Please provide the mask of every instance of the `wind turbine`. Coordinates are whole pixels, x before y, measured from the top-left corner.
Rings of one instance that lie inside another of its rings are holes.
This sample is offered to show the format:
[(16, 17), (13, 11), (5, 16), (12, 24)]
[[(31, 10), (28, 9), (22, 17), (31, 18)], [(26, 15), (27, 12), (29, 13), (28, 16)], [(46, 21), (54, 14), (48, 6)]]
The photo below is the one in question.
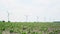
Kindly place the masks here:
[(46, 17), (44, 17), (44, 22), (46, 22)]
[(9, 12), (7, 10), (7, 16), (8, 14), (7, 18), (8, 16), (8, 22), (10, 22), (9, 19)]
[(26, 14), (25, 18), (26, 16), (26, 21), (24, 22), (28, 22), (28, 16)]
[(40, 17), (36, 16), (36, 21), (39, 22), (39, 18)]

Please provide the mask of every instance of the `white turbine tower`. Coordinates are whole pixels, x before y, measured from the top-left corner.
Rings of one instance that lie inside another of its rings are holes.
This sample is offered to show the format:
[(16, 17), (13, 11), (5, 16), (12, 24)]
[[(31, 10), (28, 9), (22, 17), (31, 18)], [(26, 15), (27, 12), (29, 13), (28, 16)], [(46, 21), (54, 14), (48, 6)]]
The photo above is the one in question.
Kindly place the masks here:
[(46, 22), (46, 17), (44, 17), (44, 22)]
[(9, 21), (9, 12), (7, 11), (8, 23)]
[(39, 18), (40, 17), (36, 16), (36, 21), (39, 22)]
[(28, 16), (26, 14), (25, 18), (26, 16), (26, 21), (24, 22), (28, 22)]

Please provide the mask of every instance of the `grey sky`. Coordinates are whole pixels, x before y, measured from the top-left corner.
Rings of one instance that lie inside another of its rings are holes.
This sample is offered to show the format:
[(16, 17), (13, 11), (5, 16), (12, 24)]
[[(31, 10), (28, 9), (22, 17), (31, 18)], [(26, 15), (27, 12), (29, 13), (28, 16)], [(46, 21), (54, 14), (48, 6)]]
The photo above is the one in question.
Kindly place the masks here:
[(45, 21), (43, 20), (47, 21), (60, 20), (60, 0), (0, 0), (0, 20), (6, 20), (7, 22), (7, 10), (10, 14), (10, 17), (9, 17), (11, 21), (25, 21), (25, 15), (28, 15), (29, 16), (28, 19), (29, 17), (28, 21), (36, 21), (36, 16), (39, 16), (39, 21)]

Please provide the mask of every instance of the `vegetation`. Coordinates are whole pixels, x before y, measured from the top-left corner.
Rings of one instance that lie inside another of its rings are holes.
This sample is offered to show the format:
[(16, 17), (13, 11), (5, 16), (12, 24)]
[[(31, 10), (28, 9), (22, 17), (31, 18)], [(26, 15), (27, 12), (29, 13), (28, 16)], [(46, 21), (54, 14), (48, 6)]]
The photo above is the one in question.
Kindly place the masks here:
[(7, 31), (7, 30), (11, 33), (24, 34), (60, 34), (60, 23), (48, 23), (50, 22), (45, 23), (39, 22), (41, 23), (33, 22), (35, 23), (27, 22), (28, 23), (24, 22), (25, 23), (20, 22), (12, 23), (14, 22), (7, 23), (9, 22), (0, 22), (0, 34), (4, 33), (3, 32), (3, 31)]

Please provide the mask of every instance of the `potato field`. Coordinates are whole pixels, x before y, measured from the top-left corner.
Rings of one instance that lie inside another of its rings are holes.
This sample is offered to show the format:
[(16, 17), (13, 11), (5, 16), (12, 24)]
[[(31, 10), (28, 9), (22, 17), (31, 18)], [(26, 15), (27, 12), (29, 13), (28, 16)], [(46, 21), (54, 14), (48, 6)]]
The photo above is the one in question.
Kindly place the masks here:
[(10, 23), (6, 22), (0, 22), (0, 34), (60, 34), (60, 23), (52, 23), (48, 22), (44, 23), (40, 22), (8, 22)]

